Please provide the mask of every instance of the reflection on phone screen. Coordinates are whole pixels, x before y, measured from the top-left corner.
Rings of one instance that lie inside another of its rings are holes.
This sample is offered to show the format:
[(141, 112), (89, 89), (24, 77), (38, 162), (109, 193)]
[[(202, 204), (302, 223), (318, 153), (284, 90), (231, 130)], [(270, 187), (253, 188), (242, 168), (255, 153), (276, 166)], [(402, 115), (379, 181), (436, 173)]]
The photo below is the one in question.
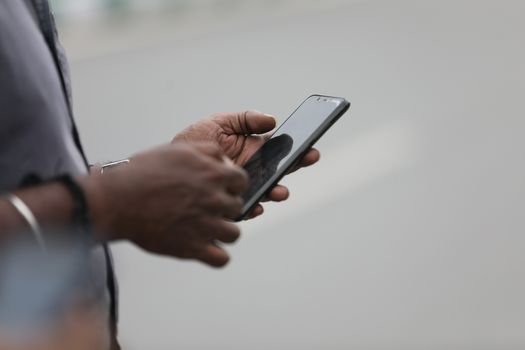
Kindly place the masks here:
[(304, 101), (280, 127), (276, 130), (274, 134), (253, 156), (244, 167), (250, 178), (250, 187), (243, 197), (245, 204), (243, 210), (244, 216), (275, 182), (279, 180), (282, 176), (321, 135), (348, 109), (349, 103), (342, 98), (313, 95)]
[(259, 189), (276, 174), (280, 164), (285, 157), (289, 155), (294, 143), (292, 137), (286, 134), (283, 134), (272, 138), (263, 145), (246, 164), (244, 167), (248, 174), (250, 179), (250, 186), (247, 192), (244, 194), (243, 199), (247, 200), (254, 196)]

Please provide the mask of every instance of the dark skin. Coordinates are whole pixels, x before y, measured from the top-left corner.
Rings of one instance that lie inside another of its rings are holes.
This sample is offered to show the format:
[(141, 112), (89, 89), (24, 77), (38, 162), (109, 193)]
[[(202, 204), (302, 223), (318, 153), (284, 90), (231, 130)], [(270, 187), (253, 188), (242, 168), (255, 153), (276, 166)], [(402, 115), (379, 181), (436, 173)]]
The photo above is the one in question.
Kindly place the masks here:
[[(173, 256), (184, 259), (196, 259), (215, 267), (225, 266), (230, 257), (220, 244), (236, 242), (240, 235), (239, 227), (229, 221), (239, 217), (242, 207), (241, 195), (247, 189), (248, 181), (246, 174), (240, 169), (269, 137), (269, 132), (276, 127), (275, 118), (255, 111), (234, 113), (219, 113), (195, 123), (177, 135), (171, 144), (179, 150), (177, 154), (171, 154), (174, 150), (169, 147), (164, 153), (162, 148), (134, 156), (130, 164), (100, 177), (98, 185), (107, 183), (103, 192), (106, 198), (103, 203), (115, 198), (121, 199), (101, 210), (98, 216), (106, 218), (104, 223), (98, 227), (100, 232), (119, 232), (121, 236), (113, 238), (130, 240), (146, 250), (158, 254)], [(288, 188), (278, 185), (267, 195), (268, 200), (278, 202), (286, 200), (289, 196)], [(294, 170), (316, 163), (319, 159), (319, 152), (311, 149)], [(113, 215), (115, 219), (108, 218), (108, 213), (119, 207), (119, 202), (132, 203), (141, 202), (141, 208), (126, 207)], [(143, 173), (145, 167), (151, 170), (167, 172), (171, 176), (165, 179), (163, 174), (145, 182), (147, 175)], [(252, 218), (263, 214), (263, 207), (259, 204), (252, 213)], [(198, 164), (203, 154), (210, 164)], [(151, 206), (152, 210), (144, 212), (143, 208)], [(210, 167), (207, 172), (201, 173), (205, 166)], [(224, 160), (228, 157), (234, 164)], [(180, 151), (185, 145), (188, 149)], [(102, 206), (95, 204), (95, 209)], [(118, 175), (125, 177), (124, 181)]]
[(134, 156), (129, 164), (115, 169), (103, 174), (95, 173), (88, 177), (85, 183), (91, 206), (96, 221), (97, 231), (103, 240), (127, 240), (152, 253), (186, 259), (195, 259), (216, 267), (224, 266), (229, 261), (229, 256), (219, 243), (231, 243), (239, 239), (240, 233), (238, 226), (226, 220), (238, 216), (242, 208), (241, 193), (246, 190), (248, 182), (245, 172), (241, 168), (224, 163), (224, 154), (217, 145), (210, 143), (175, 142)]
[[(87, 176), (77, 178), (86, 195), (91, 212), (97, 241), (104, 242), (127, 240), (152, 253), (185, 259), (194, 259), (215, 267), (224, 266), (229, 260), (229, 255), (220, 245), (236, 241), (240, 235), (240, 229), (231, 220), (239, 216), (243, 205), (241, 196), (248, 186), (247, 174), (240, 168), (265, 141), (275, 125), (275, 118), (256, 112), (218, 114), (195, 124), (180, 133), (171, 144), (135, 155), (128, 164), (102, 174), (96, 171)], [(28, 206), (44, 229), (66, 227), (70, 225), (73, 203), (70, 193), (60, 184), (54, 183), (15, 192)], [(0, 199), (0, 242), (26, 229), (28, 225), (7, 201)], [(267, 195), (270, 201), (282, 201), (289, 197), (288, 188), (277, 186)], [(310, 165), (318, 161), (320, 153), (311, 149), (296, 168)], [(262, 206), (258, 206), (253, 213), (253, 217), (262, 214)], [(234, 161), (224, 161), (229, 158)]]
[[(243, 111), (245, 112), (223, 113), (217, 113), (190, 126), (184, 130), (175, 137), (174, 141), (203, 141), (216, 142), (226, 155), (237, 165), (242, 167), (270, 136), (271, 132), (276, 126), (276, 121), (274, 117), (257, 111)], [(289, 198), (289, 190), (284, 186), (278, 185), (269, 192), (266, 199), (269, 201), (280, 202)], [(315, 149), (311, 149), (305, 155), (292, 172), (304, 167), (310, 166), (319, 161), (320, 157), (319, 151)], [(251, 214), (251, 219), (260, 216), (264, 211), (263, 206), (259, 203)]]
[[(153, 149), (133, 156), (131, 163), (103, 174), (97, 172), (77, 178), (86, 195), (94, 228), (93, 234), (96, 241), (107, 242), (127, 240), (152, 253), (185, 259), (194, 259), (215, 267), (225, 266), (230, 257), (217, 243), (230, 243), (238, 239), (241, 230), (226, 219), (238, 216), (242, 207), (241, 193), (247, 188), (248, 182), (246, 173), (238, 167), (224, 162), (224, 154), (215, 143), (200, 143), (178, 142)], [(15, 191), (15, 193), (30, 209), (43, 229), (45, 237), (58, 229), (67, 229), (71, 224), (73, 201), (69, 192), (59, 182)], [(27, 223), (8, 201), (0, 198), (0, 244), (28, 229)]]

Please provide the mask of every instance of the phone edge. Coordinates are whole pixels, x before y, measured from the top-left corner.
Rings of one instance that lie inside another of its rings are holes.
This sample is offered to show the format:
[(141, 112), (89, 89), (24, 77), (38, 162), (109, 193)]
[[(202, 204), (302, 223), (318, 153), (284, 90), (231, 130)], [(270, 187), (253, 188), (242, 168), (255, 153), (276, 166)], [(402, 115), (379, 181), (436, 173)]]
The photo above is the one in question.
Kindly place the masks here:
[(297, 163), (306, 152), (315, 145), (320, 138), (348, 111), (351, 106), (351, 102), (342, 97), (331, 96), (316, 94), (312, 94), (305, 99), (286, 119), (272, 135), (280, 129), (299, 109), (303, 104), (311, 98), (316, 96), (341, 99), (343, 107), (331, 120), (328, 120), (318, 128), (304, 144), (304, 146), (299, 151), (299, 156), (292, 162), (283, 169), (285, 169), (268, 187), (258, 198), (253, 204), (246, 209), (243, 207), (242, 214), (234, 221), (239, 222), (248, 219), (248, 215), (253, 211), (262, 198), (267, 195), (270, 190), (278, 184), (293, 166), (295, 166)]

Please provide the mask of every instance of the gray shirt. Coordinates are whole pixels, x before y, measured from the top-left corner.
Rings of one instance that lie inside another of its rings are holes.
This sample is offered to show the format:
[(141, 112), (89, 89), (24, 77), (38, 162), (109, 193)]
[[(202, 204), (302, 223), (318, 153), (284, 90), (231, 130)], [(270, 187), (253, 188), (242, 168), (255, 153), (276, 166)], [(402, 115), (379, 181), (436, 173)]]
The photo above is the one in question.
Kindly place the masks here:
[[(34, 174), (43, 179), (48, 179), (62, 174), (79, 175), (87, 173), (87, 168), (72, 116), (68, 71), (56, 38), (54, 22), (50, 14), (46, 0), (0, 0), (0, 194), (16, 189), (27, 175)], [(106, 288), (106, 284), (112, 284), (112, 276), (111, 262), (104, 246), (93, 251), (93, 288), (101, 288), (106, 291), (102, 301), (107, 307), (110, 319), (110, 308), (114, 303), (114, 285)], [(113, 321), (117, 318), (115, 310), (111, 316)], [(109, 333), (109, 327), (105, 331)]]
[(82, 174), (87, 171), (81, 154), (76, 146), (72, 136), (72, 123), (58, 70), (51, 53), (41, 32), (39, 26), (25, 2), (18, 0), (0, 0), (0, 170), (0, 191), (12, 190), (18, 186), (23, 176), (34, 173), (46, 178), (51, 178), (59, 173)]

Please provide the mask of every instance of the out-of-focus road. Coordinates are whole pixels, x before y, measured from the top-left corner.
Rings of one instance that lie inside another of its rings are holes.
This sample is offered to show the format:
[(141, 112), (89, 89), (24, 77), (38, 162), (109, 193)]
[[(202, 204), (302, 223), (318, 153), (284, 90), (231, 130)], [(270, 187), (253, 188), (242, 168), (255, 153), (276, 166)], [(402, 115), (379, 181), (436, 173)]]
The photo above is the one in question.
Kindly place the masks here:
[(71, 53), (78, 119), (91, 161), (111, 160), (170, 139), (180, 128), (213, 112), (253, 108), (285, 117), (310, 93), (341, 95), (353, 102), (353, 109), (318, 143), (324, 157), (319, 167), (290, 176), (286, 181), (293, 193), (286, 205), (268, 205), (266, 216), (243, 225), (244, 239), (230, 250), (234, 258), (227, 270), (215, 271), (195, 263), (183, 263), (149, 256), (126, 244), (114, 247), (121, 288), (121, 336), (128, 349), (302, 349), (477, 349), (525, 349), (525, 167), (523, 154), (525, 147), (525, 44), (524, 1), (369, 1), (312, 2), (283, 4), (273, 1), (256, 7), (242, 6), (146, 19), (126, 20), (114, 25), (101, 24), (95, 29), (64, 27), (64, 40)]

